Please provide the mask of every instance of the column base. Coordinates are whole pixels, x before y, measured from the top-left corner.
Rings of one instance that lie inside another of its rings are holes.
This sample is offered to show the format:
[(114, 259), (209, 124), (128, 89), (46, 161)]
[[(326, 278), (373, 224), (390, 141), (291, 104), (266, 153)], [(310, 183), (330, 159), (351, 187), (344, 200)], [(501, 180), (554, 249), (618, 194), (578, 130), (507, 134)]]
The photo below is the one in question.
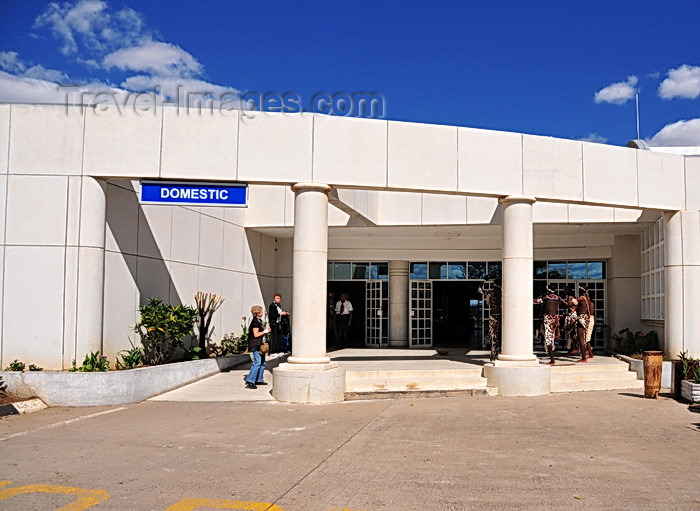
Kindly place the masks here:
[(283, 363), (273, 369), (273, 384), (272, 395), (276, 400), (289, 403), (318, 404), (344, 402), (345, 380), (345, 370), (338, 367), (335, 363), (327, 364), (297, 364)]
[(544, 365), (515, 365), (511, 364), (505, 365), (496, 363), (484, 365), (484, 375), (487, 379), (487, 383), (488, 387), (494, 387), (498, 388), (498, 394), (504, 396), (532, 396), (545, 395), (551, 393), (551, 375), (550, 366)]

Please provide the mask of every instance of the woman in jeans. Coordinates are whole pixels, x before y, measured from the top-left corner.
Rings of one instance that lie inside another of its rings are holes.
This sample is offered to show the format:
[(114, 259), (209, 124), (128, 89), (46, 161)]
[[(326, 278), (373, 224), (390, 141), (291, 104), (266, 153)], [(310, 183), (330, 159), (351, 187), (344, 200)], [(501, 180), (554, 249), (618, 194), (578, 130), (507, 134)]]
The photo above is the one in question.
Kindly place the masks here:
[(270, 328), (263, 327), (262, 318), (263, 310), (261, 306), (256, 305), (251, 308), (251, 312), (254, 316), (249, 327), (248, 346), (253, 354), (253, 364), (247, 377), (245, 387), (251, 389), (256, 389), (258, 385), (268, 385), (263, 380), (265, 368), (265, 355), (260, 353), (260, 348), (264, 341), (265, 334), (270, 333)]

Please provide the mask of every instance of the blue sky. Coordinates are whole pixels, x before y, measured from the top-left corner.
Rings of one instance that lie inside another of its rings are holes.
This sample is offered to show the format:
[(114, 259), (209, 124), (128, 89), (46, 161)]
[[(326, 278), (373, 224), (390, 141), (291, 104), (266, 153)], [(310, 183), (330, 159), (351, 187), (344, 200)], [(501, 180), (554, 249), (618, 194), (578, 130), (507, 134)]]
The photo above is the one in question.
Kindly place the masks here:
[(700, 145), (700, 1), (590, 1), (577, 3), (557, 1), (349, 2), (184, 1), (80, 0), (49, 2), (30, 0), (0, 0), (0, 102), (64, 102), (65, 90), (59, 92), (58, 84), (78, 84), (90, 91), (152, 91), (156, 85), (163, 95), (181, 85), (192, 91), (207, 91), (215, 94), (252, 92), (297, 94), (306, 106), (317, 93), (379, 92), (386, 100), (385, 119), (464, 126), (586, 140), (622, 146), (636, 137), (635, 93), (639, 94), (641, 136), (653, 145)]

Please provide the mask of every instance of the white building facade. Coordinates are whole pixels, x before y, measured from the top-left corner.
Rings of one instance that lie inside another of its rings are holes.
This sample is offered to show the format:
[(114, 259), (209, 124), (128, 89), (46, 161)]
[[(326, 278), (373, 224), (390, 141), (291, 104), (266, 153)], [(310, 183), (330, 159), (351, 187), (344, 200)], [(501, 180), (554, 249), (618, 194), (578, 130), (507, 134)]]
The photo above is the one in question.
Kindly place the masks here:
[[(0, 105), (0, 226), (2, 233), (0, 367), (18, 359), (57, 371), (97, 349), (112, 359), (133, 340), (138, 306), (155, 295), (170, 303), (192, 304), (196, 291), (214, 292), (228, 299), (214, 317), (213, 341), (239, 330), (252, 304), (267, 305), (277, 291), (293, 314), (293, 356), (275, 372), (275, 394), (282, 401), (300, 401), (290, 388), (322, 388), (315, 402), (337, 401), (345, 378), (326, 355), (326, 290), (350, 290), (357, 300), (361, 322), (356, 341), (365, 346), (426, 347), (447, 343), (482, 348), (486, 311), (475, 293), (478, 286), (497, 276), (503, 280), (503, 351), (491, 370), (495, 381), (536, 382), (545, 371), (533, 353), (533, 296), (548, 286), (560, 289), (581, 284), (590, 289), (596, 302), (596, 346), (607, 347), (612, 334), (624, 328), (658, 331), (665, 353), (700, 355), (700, 155), (691, 149), (675, 154), (513, 133), (324, 115), (189, 111), (174, 107), (99, 111), (72, 105)], [(140, 204), (139, 184), (143, 179), (248, 184), (248, 206), (243, 208)]]

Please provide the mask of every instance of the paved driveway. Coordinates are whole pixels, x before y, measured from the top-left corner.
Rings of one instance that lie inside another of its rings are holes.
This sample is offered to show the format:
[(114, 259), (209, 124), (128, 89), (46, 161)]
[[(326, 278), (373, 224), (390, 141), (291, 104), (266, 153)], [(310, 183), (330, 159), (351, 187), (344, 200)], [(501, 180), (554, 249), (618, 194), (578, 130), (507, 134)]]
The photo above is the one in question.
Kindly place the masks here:
[(645, 400), (640, 391), (607, 391), (542, 396), (537, 398), (473, 397), (363, 401), (320, 406), (283, 404), (272, 401), (246, 402), (149, 402), (121, 407), (99, 408), (53, 408), (26, 415), (0, 418), (0, 481), (0, 510), (64, 509), (138, 510), (241, 509), (299, 511), (334, 511), (513, 509), (700, 509), (700, 491), (697, 460), (700, 454), (700, 416), (672, 399)]

